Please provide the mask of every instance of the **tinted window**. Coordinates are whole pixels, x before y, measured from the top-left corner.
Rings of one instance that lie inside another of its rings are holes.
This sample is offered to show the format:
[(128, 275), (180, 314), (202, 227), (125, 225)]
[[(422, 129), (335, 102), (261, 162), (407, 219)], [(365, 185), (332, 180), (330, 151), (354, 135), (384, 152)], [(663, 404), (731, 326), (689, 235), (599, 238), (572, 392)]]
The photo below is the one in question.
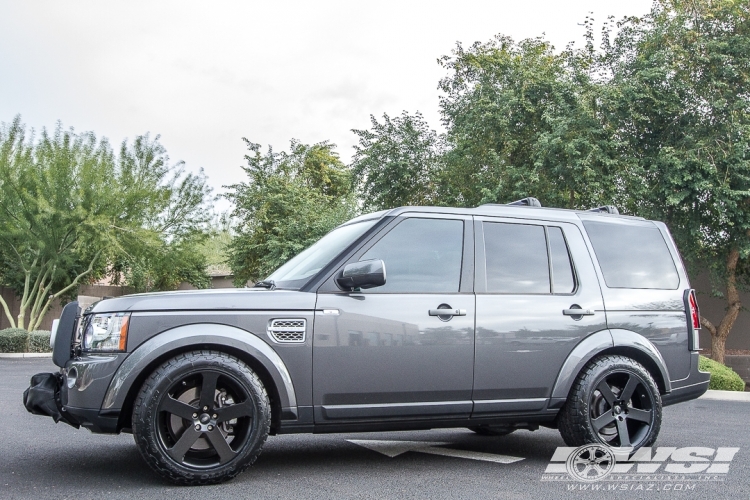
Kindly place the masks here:
[(484, 222), (483, 226), (485, 245), (487, 291), (491, 293), (550, 293), (550, 282), (546, 240), (543, 226)]
[(407, 293), (411, 292), (434, 293), (459, 292), (463, 242), (463, 222), (458, 220), (409, 218), (400, 223), (365, 253), (359, 260), (381, 259), (385, 262), (386, 272), (386, 285), (368, 290), (368, 292), (376, 292)]
[(607, 223), (591, 221), (583, 221), (601, 268), (607, 286), (611, 288), (670, 289), (676, 289), (679, 284), (679, 278), (669, 250), (659, 229), (653, 226)]
[(573, 292), (575, 285), (573, 271), (568, 249), (561, 228), (557, 227), (547, 227), (548, 234), (553, 281), (553, 293), (569, 293)]

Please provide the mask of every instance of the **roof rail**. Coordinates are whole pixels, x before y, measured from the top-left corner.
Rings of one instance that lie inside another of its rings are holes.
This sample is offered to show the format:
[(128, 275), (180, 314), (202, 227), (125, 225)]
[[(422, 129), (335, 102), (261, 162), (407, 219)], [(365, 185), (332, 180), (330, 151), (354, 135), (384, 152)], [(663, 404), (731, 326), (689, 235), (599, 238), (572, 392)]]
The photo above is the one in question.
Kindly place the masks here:
[(526, 198), (509, 203), (506, 205), (526, 206), (535, 207), (542, 207), (540, 202), (537, 198), (531, 197)]
[(587, 210), (589, 212), (602, 213), (606, 213), (619, 215), (619, 211), (616, 206), (610, 205), (606, 205), (598, 207)]

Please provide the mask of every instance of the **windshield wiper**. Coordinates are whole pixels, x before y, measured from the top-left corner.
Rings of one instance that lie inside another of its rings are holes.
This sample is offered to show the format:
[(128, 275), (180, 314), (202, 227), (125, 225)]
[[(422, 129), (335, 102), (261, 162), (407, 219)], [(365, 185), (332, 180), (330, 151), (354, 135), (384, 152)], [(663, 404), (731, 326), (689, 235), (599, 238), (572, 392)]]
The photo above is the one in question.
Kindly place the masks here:
[(257, 287), (266, 288), (270, 290), (274, 290), (276, 287), (274, 280), (262, 280), (255, 283), (253, 287)]

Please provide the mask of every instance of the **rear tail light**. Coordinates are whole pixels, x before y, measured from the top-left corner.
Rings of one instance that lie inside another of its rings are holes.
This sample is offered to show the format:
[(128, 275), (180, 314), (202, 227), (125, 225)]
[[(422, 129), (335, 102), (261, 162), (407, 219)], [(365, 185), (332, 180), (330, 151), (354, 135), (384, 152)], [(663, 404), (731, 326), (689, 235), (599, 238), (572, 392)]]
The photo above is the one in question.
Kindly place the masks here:
[(687, 316), (687, 320), (690, 340), (690, 346), (691, 350), (700, 350), (699, 341), (699, 331), (701, 327), (700, 320), (700, 314), (694, 289), (685, 290), (685, 303)]

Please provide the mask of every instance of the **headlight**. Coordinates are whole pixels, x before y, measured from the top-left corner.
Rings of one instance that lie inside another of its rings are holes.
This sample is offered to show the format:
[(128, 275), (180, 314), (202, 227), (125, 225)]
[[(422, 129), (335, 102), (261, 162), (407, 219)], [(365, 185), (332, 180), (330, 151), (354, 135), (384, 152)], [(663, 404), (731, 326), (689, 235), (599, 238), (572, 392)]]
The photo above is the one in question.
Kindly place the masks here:
[(108, 313), (104, 314), (96, 314), (88, 317), (81, 323), (82, 331), (81, 339), (83, 350), (91, 352), (103, 352), (126, 351), (128, 329), (130, 313)]

